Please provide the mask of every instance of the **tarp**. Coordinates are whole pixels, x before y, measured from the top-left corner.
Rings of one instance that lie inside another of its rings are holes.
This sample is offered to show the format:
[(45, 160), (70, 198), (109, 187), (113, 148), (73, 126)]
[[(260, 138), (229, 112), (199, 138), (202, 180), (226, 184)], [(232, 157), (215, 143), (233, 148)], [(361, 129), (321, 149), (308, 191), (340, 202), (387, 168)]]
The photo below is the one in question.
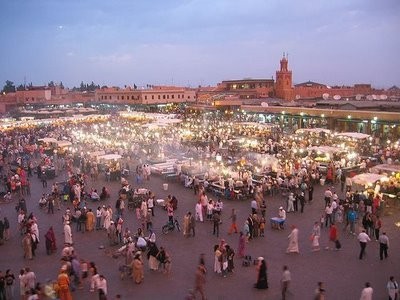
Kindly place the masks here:
[(390, 175), (394, 172), (395, 173), (399, 173), (400, 171), (400, 165), (386, 164), (379, 164), (381, 165), (377, 165), (371, 168), (371, 172), (379, 174), (380, 173), (386, 173)]
[(370, 135), (356, 132), (345, 132), (341, 133), (336, 134), (339, 136), (348, 137), (356, 139), (365, 139), (370, 137)]
[(384, 175), (377, 174), (373, 173), (363, 173), (361, 174), (355, 175), (355, 176), (351, 178), (351, 179), (354, 184), (365, 185), (372, 184), (378, 181), (383, 181), (387, 180), (387, 177)]

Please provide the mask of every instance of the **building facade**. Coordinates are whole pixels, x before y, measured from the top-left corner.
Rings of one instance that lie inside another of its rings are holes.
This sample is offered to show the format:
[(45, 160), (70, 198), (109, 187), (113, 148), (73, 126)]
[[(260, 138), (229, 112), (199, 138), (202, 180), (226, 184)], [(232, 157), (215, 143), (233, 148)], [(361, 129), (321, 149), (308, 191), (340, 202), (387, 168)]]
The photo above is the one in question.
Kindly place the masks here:
[(196, 102), (196, 94), (195, 90), (176, 87), (170, 87), (158, 86), (148, 89), (133, 89), (128, 87), (123, 89), (119, 88), (105, 88), (96, 90), (95, 97), (95, 101), (99, 103), (120, 104), (134, 105), (161, 104), (191, 102)]

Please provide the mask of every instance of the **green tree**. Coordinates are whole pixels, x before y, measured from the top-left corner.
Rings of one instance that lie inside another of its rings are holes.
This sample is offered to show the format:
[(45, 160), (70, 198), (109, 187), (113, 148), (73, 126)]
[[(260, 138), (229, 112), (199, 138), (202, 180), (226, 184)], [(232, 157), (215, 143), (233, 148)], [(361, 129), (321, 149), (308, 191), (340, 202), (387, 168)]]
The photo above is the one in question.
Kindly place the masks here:
[(22, 84), (21, 84), (15, 89), (18, 91), (24, 91), (25, 90), (25, 86)]
[(14, 83), (11, 81), (7, 80), (5, 83), (5, 84), (2, 90), (2, 93), (11, 93), (16, 91), (16, 89)]
[(48, 87), (55, 87), (55, 85), (53, 81), (51, 81), (48, 83)]

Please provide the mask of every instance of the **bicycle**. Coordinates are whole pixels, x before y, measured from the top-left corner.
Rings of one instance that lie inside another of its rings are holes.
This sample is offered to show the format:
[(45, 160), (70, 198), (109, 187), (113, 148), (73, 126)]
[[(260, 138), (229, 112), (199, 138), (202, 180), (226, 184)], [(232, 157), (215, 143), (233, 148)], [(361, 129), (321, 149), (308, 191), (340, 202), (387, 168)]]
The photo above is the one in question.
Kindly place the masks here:
[(180, 224), (176, 218), (174, 218), (172, 222), (168, 221), (162, 228), (162, 232), (163, 234), (167, 234), (171, 231), (174, 231), (175, 229), (176, 228), (179, 233), (181, 230)]

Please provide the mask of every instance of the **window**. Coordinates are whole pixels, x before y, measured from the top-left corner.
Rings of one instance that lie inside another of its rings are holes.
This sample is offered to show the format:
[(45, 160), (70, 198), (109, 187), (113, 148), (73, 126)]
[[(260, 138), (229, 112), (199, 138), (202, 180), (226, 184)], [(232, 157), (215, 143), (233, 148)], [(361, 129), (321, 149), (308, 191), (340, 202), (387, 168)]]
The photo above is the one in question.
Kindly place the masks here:
[(172, 95), (171, 98), (174, 99), (174, 95)]
[(147, 100), (147, 94), (145, 97), (145, 100)]
[(180, 95), (178, 93), (177, 97), (178, 95), (178, 99), (180, 99)]
[(161, 99), (159, 94), (158, 97), (159, 101)]
[(163, 95), (163, 99), (166, 99), (165, 95)]
[(119, 100), (119, 96), (117, 96), (117, 100)]
[(121, 96), (121, 99), (124, 100), (124, 96)]
[(152, 100), (154, 100), (154, 95), (152, 95)]
[(188, 100), (189, 99), (192, 97), (188, 96)]
[(169, 99), (169, 95), (167, 95), (167, 99)]

